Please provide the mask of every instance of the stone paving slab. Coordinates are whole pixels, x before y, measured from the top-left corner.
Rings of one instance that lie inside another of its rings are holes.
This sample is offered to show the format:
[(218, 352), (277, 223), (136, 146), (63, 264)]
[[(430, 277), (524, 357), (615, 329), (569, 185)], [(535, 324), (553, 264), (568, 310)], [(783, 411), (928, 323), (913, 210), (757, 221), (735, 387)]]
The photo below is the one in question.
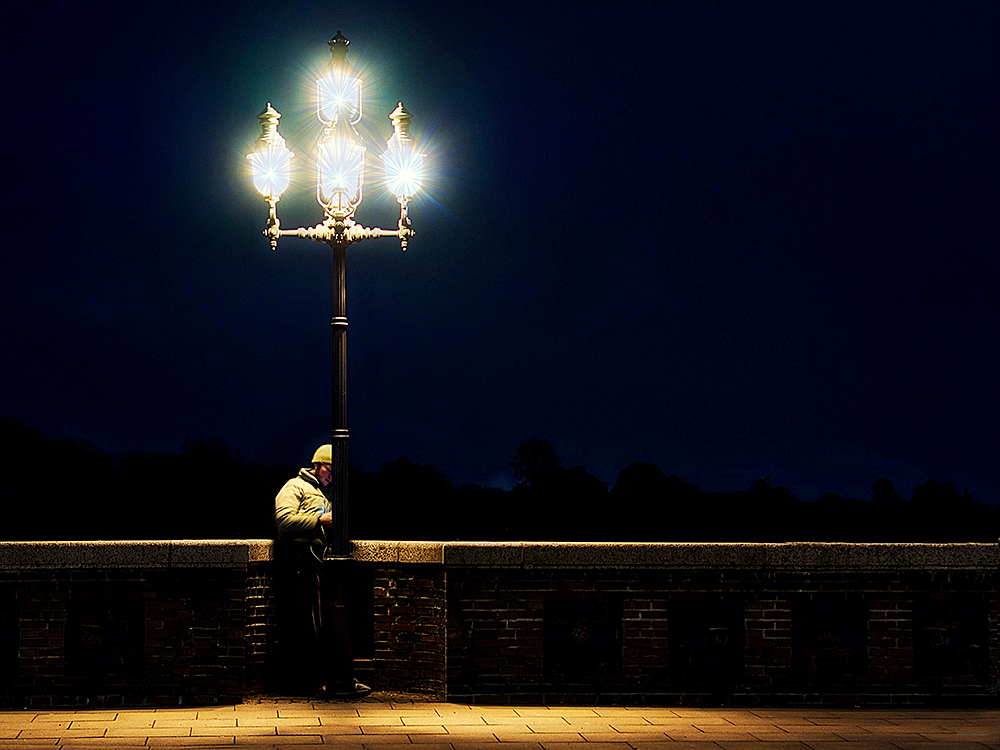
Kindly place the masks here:
[(0, 748), (15, 750), (34, 748), (89, 750), (100, 748), (123, 750), (162, 748), (282, 748), (332, 746), (345, 750), (461, 750), (1000, 750), (1000, 710), (703, 709), (682, 707), (484, 706), (413, 700), (397, 701), (377, 697), (356, 702), (317, 702), (271, 699), (234, 706), (161, 709), (0, 711)]

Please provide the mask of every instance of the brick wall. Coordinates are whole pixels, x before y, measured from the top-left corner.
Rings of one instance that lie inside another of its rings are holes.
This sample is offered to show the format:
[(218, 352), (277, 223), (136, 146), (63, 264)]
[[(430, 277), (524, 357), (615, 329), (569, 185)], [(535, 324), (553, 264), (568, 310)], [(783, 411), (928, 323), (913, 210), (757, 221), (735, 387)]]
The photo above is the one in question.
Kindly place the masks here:
[(273, 614), (269, 599), (267, 561), (249, 562), (250, 548), (269, 558), (269, 543), (165, 543), (0, 544), (0, 702), (4, 707), (47, 706), (199, 705), (240, 702), (260, 686)]
[(270, 562), (257, 562), (248, 565), (246, 582), (245, 615), (246, 626), (244, 643), (246, 676), (245, 681), (245, 692), (250, 695), (266, 692), (270, 687), (273, 680), (274, 665), (272, 659), (276, 634), (276, 615), (274, 593), (274, 576)]
[[(804, 703), (853, 705), (997, 703), (1000, 690), (1000, 549), (995, 545), (734, 545), (354, 542), (352, 614), (360, 675), (376, 689), (419, 691), (461, 702), (528, 702), (766, 704)], [(275, 632), (270, 541), (70, 543), (0, 543), (0, 702), (5, 706), (71, 705), (94, 706), (234, 703), (269, 689)]]
[[(699, 571), (599, 570), (488, 570), (448, 568), (448, 695), (451, 699), (498, 702), (590, 702), (625, 700), (629, 697), (742, 691), (753, 666), (761, 662), (769, 675), (786, 671), (791, 658), (786, 614), (775, 609), (775, 602), (765, 602), (759, 619), (744, 604), (758, 583), (754, 575), (741, 578)], [(770, 643), (757, 659), (751, 658), (744, 642), (756, 638), (758, 629)]]
[(416, 690), (443, 696), (445, 692), (445, 590), (444, 571), (441, 566), (413, 565), (392, 569), (382, 566), (374, 567), (374, 606), (373, 610), (374, 648), (371, 679), (377, 686), (397, 690)]
[[(355, 556), (377, 566), (375, 623), (379, 687), (390, 687), (395, 680), (463, 702), (623, 702), (886, 705), (891, 704), (997, 703), (1000, 684), (999, 596), (1000, 552), (996, 545), (723, 545), (441, 544), (433, 551), (421, 542), (419, 567), (404, 561), (412, 545), (356, 542)], [(418, 662), (432, 667), (420, 671), (410, 657), (421, 637), (435, 657)], [(438, 634), (442, 606), (446, 634), (443, 659)], [(423, 579), (434, 595), (421, 597), (416, 582)], [(437, 669), (445, 663), (446, 683), (442, 692)]]

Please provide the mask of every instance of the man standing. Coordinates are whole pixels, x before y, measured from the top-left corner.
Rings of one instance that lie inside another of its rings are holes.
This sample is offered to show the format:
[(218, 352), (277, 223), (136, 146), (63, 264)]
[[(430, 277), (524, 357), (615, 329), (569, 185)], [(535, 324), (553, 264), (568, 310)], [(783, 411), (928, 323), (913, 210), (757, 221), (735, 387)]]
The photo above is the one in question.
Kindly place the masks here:
[(338, 654), (333, 654), (328, 634), (323, 633), (323, 562), (328, 533), (332, 526), (332, 445), (326, 444), (315, 450), (311, 468), (302, 468), (296, 477), (286, 482), (275, 498), (275, 518), (277, 530), (276, 559), (278, 571), (277, 591), (280, 670), (284, 689), (295, 693), (323, 694), (329, 686), (332, 692), (343, 693), (342, 687), (330, 684), (349, 680), (358, 695), (371, 691), (352, 679), (350, 663), (338, 670), (348, 672), (339, 681), (334, 673), (334, 660), (351, 661), (346, 623), (334, 623)]
[(314, 453), (311, 469), (303, 468), (296, 477), (286, 482), (275, 498), (275, 515), (279, 544), (301, 545), (302, 553), (308, 552), (316, 562), (322, 561), (326, 544), (326, 531), (332, 524), (332, 503), (330, 486), (333, 480), (332, 461), (332, 446), (328, 444), (319, 447)]

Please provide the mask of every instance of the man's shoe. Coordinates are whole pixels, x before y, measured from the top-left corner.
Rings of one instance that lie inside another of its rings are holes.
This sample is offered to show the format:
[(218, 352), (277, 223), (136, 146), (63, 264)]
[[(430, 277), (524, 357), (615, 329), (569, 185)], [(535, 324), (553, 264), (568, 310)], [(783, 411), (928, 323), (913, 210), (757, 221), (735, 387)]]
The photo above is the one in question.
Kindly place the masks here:
[(367, 686), (355, 679), (354, 682), (354, 688), (356, 697), (363, 697), (368, 695), (372, 692), (372, 688)]

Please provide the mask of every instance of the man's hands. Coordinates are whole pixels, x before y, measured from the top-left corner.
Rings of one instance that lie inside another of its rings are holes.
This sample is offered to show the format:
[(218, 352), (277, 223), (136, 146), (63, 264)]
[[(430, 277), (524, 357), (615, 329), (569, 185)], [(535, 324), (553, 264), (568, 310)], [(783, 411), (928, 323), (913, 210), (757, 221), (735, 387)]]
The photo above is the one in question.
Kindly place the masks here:
[(332, 517), (332, 513), (327, 513), (319, 517), (320, 524), (324, 526), (331, 526), (333, 521)]

